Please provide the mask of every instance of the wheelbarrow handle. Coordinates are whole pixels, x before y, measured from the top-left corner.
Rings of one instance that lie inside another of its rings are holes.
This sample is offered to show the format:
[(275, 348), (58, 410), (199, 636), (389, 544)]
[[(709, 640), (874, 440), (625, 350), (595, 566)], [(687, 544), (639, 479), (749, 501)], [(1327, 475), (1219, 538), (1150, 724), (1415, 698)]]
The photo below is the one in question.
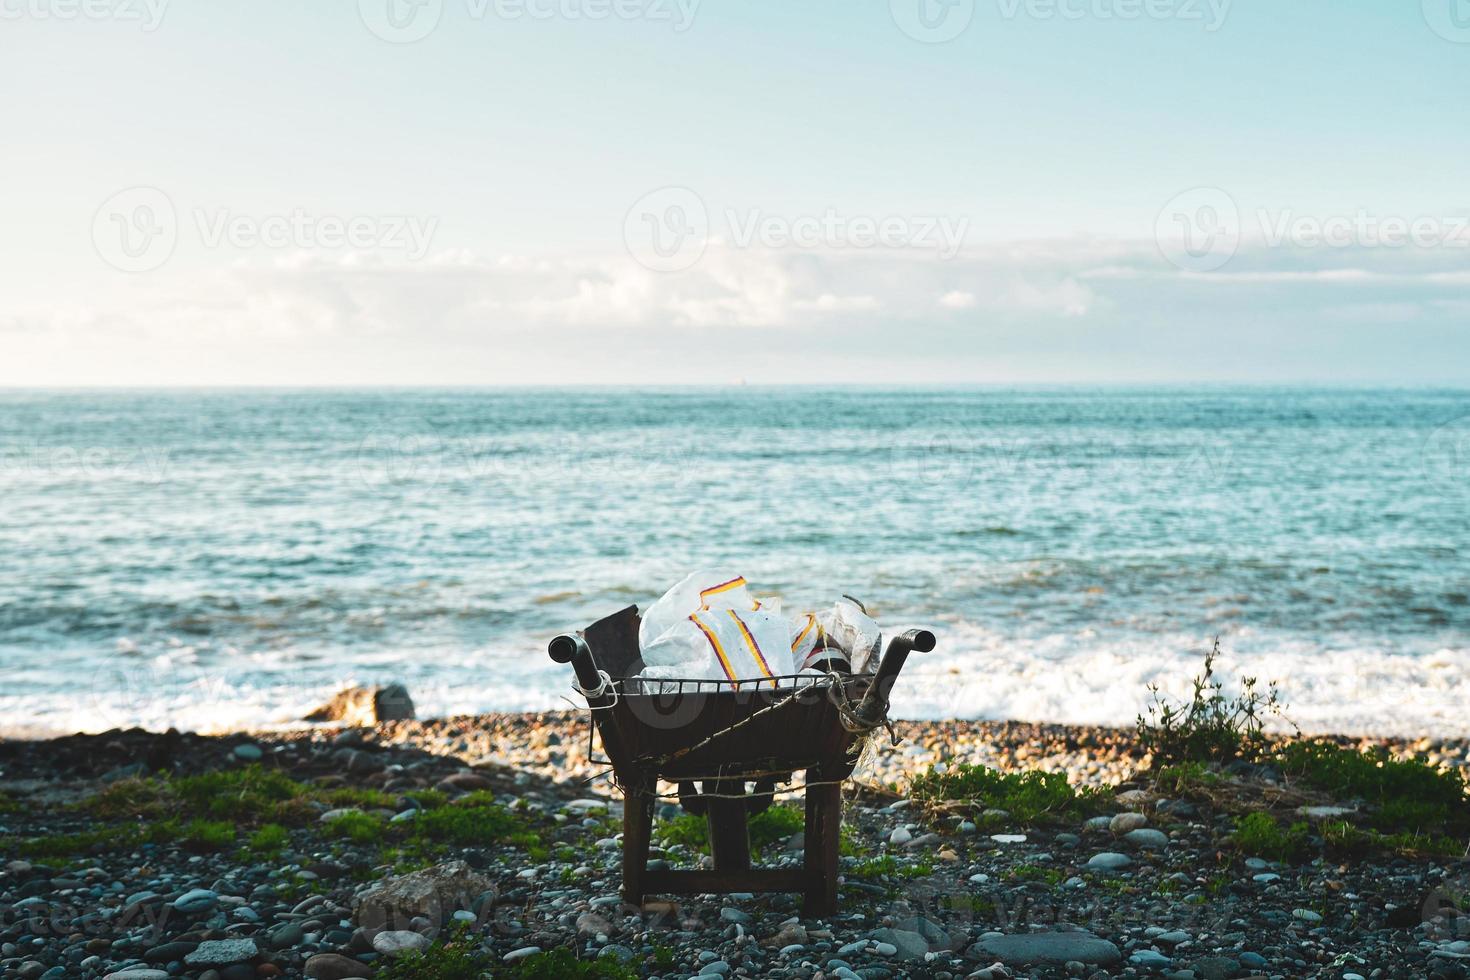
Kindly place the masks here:
[(551, 640), (548, 646), (548, 653), (552, 660), (559, 663), (571, 663), (580, 688), (587, 692), (600, 690), (602, 686), (602, 679), (589, 646), (581, 636), (574, 634), (562, 634)]
[(926, 653), (935, 649), (936, 639), (931, 631), (923, 629), (912, 629), (891, 638), (883, 655), (874, 678), (857, 710), (859, 717), (876, 725), (882, 720), (892, 686), (903, 667), (910, 652), (915, 651)]

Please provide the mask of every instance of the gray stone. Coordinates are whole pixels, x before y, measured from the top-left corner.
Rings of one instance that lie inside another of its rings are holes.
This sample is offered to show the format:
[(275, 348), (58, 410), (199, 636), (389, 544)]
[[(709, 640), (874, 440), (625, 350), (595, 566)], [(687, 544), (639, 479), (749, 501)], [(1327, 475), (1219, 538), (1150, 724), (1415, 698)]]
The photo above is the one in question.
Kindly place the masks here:
[(502, 958), (503, 962), (509, 963), (517, 961), (542, 952), (541, 946), (526, 946), (507, 952)]
[(199, 966), (222, 966), (244, 962), (254, 959), (258, 954), (258, 949), (254, 940), (249, 938), (209, 940), (200, 943), (196, 949), (185, 957), (185, 964)]
[(1220, 956), (1202, 958), (1194, 962), (1192, 966), (1200, 980), (1228, 980), (1236, 974), (1240, 968), (1239, 962), (1231, 958)]
[(195, 889), (185, 893), (173, 901), (173, 907), (179, 911), (187, 913), (196, 913), (210, 911), (218, 904), (219, 897), (216, 892), (206, 889)]
[(992, 936), (982, 939), (970, 948), (969, 954), (972, 958), (988, 962), (999, 961), (1007, 966), (1063, 965), (1070, 960), (1098, 966), (1111, 966), (1121, 961), (1121, 952), (1113, 943), (1087, 932), (1077, 931)]
[(386, 957), (393, 958), (405, 953), (423, 949), (430, 945), (428, 937), (420, 933), (407, 930), (382, 931), (372, 938), (373, 949)]
[(414, 705), (404, 685), (395, 683), (378, 687), (355, 687), (346, 689), (333, 696), (329, 702), (304, 717), (308, 721), (339, 721), (350, 726), (370, 726), (388, 720), (412, 720), (415, 716)]
[(333, 953), (321, 953), (311, 956), (306, 962), (304, 968), (304, 976), (318, 980), (352, 980), (371, 977), (373, 972), (369, 966), (348, 957)]
[(423, 916), (436, 926), (452, 918), (454, 911), (474, 908), (475, 898), (492, 890), (494, 883), (490, 878), (474, 870), (465, 861), (455, 860), (405, 875), (385, 879), (358, 897), (353, 916), (354, 924), (378, 931), (412, 929), (412, 919)]
[(1116, 835), (1123, 835), (1147, 825), (1147, 819), (1143, 814), (1134, 812), (1125, 812), (1112, 817), (1109, 823), (1109, 830)]
[(1131, 866), (1132, 860), (1126, 855), (1114, 852), (1103, 852), (1093, 856), (1088, 860), (1087, 867), (1096, 870), (1119, 870)]
[(1129, 956), (1129, 964), (1147, 969), (1161, 969), (1170, 965), (1172, 959), (1152, 950), (1140, 950)]
[(169, 980), (170, 976), (166, 970), (135, 968), (108, 973), (104, 976), (104, 980)]
[(891, 954), (901, 960), (922, 960), (931, 949), (929, 941), (918, 932), (904, 929), (882, 928), (870, 933), (870, 938), (881, 945), (886, 944), (894, 948)]
[(235, 747), (234, 754), (235, 757), (244, 761), (259, 761), (263, 756), (263, 751), (259, 746), (252, 744), (242, 744)]
[(1128, 844), (1147, 849), (1161, 849), (1167, 846), (1169, 839), (1165, 833), (1156, 829), (1148, 828), (1140, 828), (1127, 832), (1123, 838)]

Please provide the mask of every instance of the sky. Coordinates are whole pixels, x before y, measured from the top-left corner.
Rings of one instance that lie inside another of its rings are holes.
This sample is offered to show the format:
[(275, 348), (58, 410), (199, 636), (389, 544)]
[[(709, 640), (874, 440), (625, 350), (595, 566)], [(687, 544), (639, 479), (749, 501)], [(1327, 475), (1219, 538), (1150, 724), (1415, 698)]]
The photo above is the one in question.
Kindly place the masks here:
[(0, 0), (0, 386), (183, 385), (1280, 382), (1458, 385), (1470, 380), (1470, 0), (316, 0)]

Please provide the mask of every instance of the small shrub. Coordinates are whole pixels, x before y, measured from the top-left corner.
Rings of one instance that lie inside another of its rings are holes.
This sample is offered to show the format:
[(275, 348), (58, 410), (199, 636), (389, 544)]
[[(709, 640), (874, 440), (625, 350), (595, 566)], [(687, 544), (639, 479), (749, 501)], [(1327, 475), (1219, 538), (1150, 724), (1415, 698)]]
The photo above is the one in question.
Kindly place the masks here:
[(332, 836), (346, 839), (359, 844), (369, 844), (381, 840), (383, 835), (383, 822), (375, 816), (358, 811), (349, 811), (335, 817), (324, 825), (326, 832)]
[(845, 872), (847, 876), (865, 880), (888, 878), (909, 879), (933, 875), (933, 866), (924, 861), (900, 861), (892, 855), (882, 855), (857, 863)]
[(1390, 833), (1442, 831), (1470, 834), (1470, 803), (1463, 774), (1457, 770), (1441, 770), (1416, 760), (1393, 760), (1384, 748), (1360, 752), (1320, 740), (1294, 741), (1282, 749), (1277, 758), (1284, 772), (1307, 785), (1344, 798), (1360, 799), (1376, 808), (1366, 818), (1379, 829)]
[(788, 804), (774, 804), (764, 811), (750, 818), (748, 826), (751, 846), (754, 851), (762, 851), (774, 845), (782, 844), (793, 835), (802, 833), (805, 825), (804, 809)]
[(917, 804), (930, 808), (952, 809), (954, 804), (960, 804), (974, 810), (999, 809), (1007, 811), (1018, 824), (1031, 825), (1046, 820), (1081, 817), (1095, 810), (1110, 794), (1106, 790), (1072, 787), (1064, 773), (1035, 771), (1002, 773), (982, 765), (950, 764), (943, 769), (933, 766), (913, 779), (910, 793)]
[(238, 821), (250, 821), (276, 817), (284, 811), (284, 804), (304, 799), (309, 793), (309, 788), (278, 771), (255, 764), (240, 769), (216, 771), (169, 781), (168, 788), (172, 795), (183, 804), (189, 813), (217, 817), (230, 817)]
[(670, 819), (659, 821), (655, 828), (655, 833), (665, 846), (681, 845), (697, 852), (708, 853), (709, 848), (708, 825), (705, 817), (688, 813), (681, 813)]
[(552, 951), (531, 955), (517, 962), (504, 975), (515, 980), (635, 980), (637, 972), (610, 959), (580, 960), (566, 948)]
[(290, 845), (289, 832), (281, 825), (272, 823), (264, 825), (254, 832), (248, 839), (247, 846), (251, 851), (262, 854), (276, 854)]
[(1235, 828), (1235, 843), (1242, 851), (1251, 855), (1281, 861), (1296, 862), (1302, 858), (1308, 846), (1308, 826), (1306, 822), (1296, 822), (1284, 830), (1270, 814), (1258, 811), (1245, 815), (1237, 820)]
[(235, 826), (230, 822), (195, 819), (184, 825), (179, 835), (181, 842), (189, 849), (199, 851), (214, 851), (233, 845), (235, 841)]
[(1238, 759), (1255, 760), (1267, 746), (1262, 724), (1267, 717), (1280, 716), (1283, 708), (1274, 681), (1268, 684), (1264, 693), (1257, 690), (1257, 678), (1242, 678), (1239, 696), (1225, 697), (1222, 682), (1215, 677), (1214, 664), (1220, 653), (1217, 637), (1210, 652), (1205, 656), (1203, 673), (1192, 679), (1192, 696), (1187, 704), (1176, 703), (1162, 694), (1156, 684), (1149, 684), (1150, 699), (1145, 713), (1138, 716), (1136, 726), (1140, 747), (1152, 755), (1155, 767), (1185, 762), (1228, 762)]
[(405, 953), (388, 961), (376, 974), (377, 980), (479, 980), (491, 968), (492, 958), (479, 947), (474, 937), (465, 929), (454, 933), (442, 943), (434, 944), (423, 950)]
[(170, 796), (167, 783), (160, 779), (145, 777), (121, 779), (113, 783), (80, 804), (80, 808), (98, 818), (119, 820), (152, 819), (162, 817), (169, 812)]
[(485, 844), (520, 837), (525, 829), (522, 820), (504, 807), (471, 794), (458, 802), (435, 809), (422, 811), (412, 822), (412, 835), (422, 840), (459, 845)]

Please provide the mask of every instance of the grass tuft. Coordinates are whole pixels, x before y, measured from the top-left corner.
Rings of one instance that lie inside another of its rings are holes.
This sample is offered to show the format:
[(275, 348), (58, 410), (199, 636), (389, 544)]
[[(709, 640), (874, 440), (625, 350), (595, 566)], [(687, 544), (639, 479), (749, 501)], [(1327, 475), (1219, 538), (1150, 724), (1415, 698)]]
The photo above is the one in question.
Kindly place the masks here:
[(913, 779), (911, 793), (915, 803), (929, 810), (973, 810), (998, 809), (1007, 811), (1018, 825), (1028, 826), (1048, 821), (1080, 818), (1096, 811), (1112, 795), (1109, 791), (1097, 788), (1074, 788), (1063, 773), (1035, 771), (1003, 773), (982, 765), (950, 764), (941, 769), (934, 765)]

